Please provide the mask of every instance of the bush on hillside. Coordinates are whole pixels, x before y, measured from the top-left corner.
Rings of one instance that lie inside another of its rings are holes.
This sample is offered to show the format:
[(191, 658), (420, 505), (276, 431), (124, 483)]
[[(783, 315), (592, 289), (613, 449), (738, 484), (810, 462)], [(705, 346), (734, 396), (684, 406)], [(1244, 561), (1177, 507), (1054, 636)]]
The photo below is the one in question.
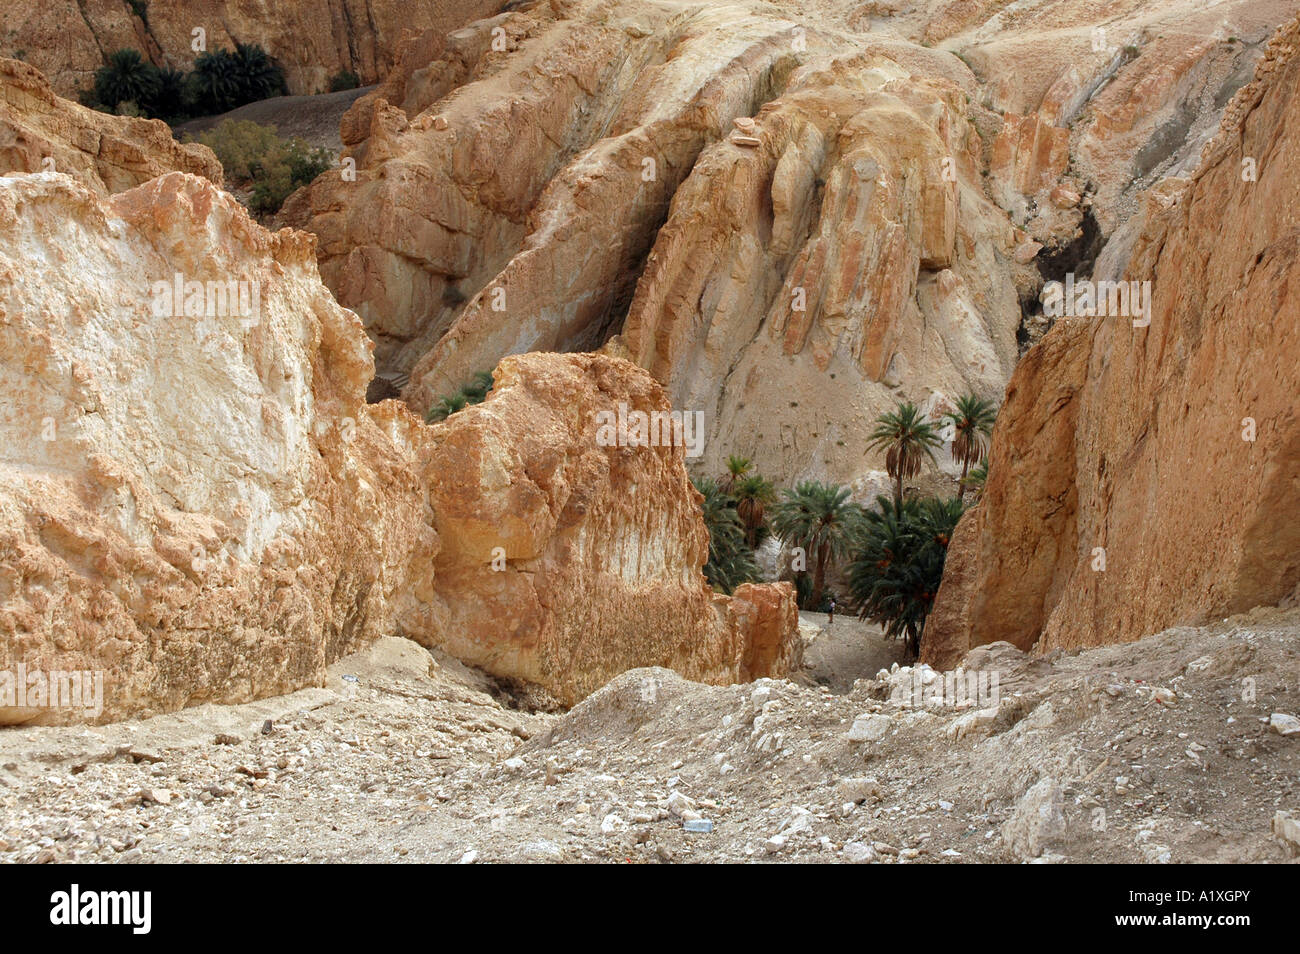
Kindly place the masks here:
[(249, 209), (257, 215), (264, 216), (277, 212), (287, 197), (298, 188), (309, 183), (332, 165), (328, 150), (312, 147), (300, 138), (280, 139), (274, 127), (243, 120), (225, 120), (213, 129), (200, 134), (199, 141), (211, 148), (221, 163), (226, 176), (232, 185), (250, 187)]

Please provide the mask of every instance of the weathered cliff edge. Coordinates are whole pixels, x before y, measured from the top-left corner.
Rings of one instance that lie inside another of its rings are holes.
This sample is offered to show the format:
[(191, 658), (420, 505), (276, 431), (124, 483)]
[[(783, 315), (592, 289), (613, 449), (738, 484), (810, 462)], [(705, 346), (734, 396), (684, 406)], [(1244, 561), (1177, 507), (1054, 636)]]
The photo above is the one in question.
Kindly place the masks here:
[(358, 74), (364, 84), (376, 82), (390, 70), (406, 32), (434, 29), (443, 33), (500, 10), (505, 0), (296, 0), (280, 3), (247, 3), (228, 0), (169, 0), (140, 4), (122, 0), (98, 0), (90, 4), (76, 0), (7, 0), (2, 21), (4, 53), (21, 56), (45, 73), (61, 95), (70, 96), (93, 83), (94, 74), (111, 52), (126, 47), (138, 49), (155, 64), (187, 69), (194, 59), (195, 30), (202, 29), (207, 51), (242, 43), (262, 45), (282, 66), (291, 93), (312, 94), (327, 87), (329, 78), (345, 68)]
[(1300, 157), (1300, 21), (1293, 21), (1273, 38), (1252, 82), (1237, 93), (1194, 175), (1162, 183), (1147, 195), (1144, 222), (1127, 269), (1128, 280), (1151, 280), (1152, 316), (1147, 328), (1120, 317), (1081, 319), (1059, 325), (1023, 359), (1012, 378), (994, 435), (989, 481), (983, 500), (959, 525), (950, 550), (945, 578), (922, 643), (923, 659), (941, 667), (954, 664), (971, 646), (1001, 640), (1041, 651), (1135, 639), (1177, 623), (1195, 622), (1283, 600), (1300, 584), (1300, 306), (1296, 283), (1300, 276), (1300, 188), (1293, 172)]
[(0, 174), (49, 171), (67, 173), (102, 194), (120, 192), (173, 170), (204, 176), (220, 187), (223, 182), (223, 169), (211, 149), (201, 144), (179, 144), (163, 121), (106, 115), (59, 97), (39, 70), (16, 60), (0, 58)]
[(505, 361), (487, 403), (430, 428), (395, 401), (367, 407), (363, 394), (373, 375), (372, 346), (355, 314), (339, 306), (320, 282), (311, 235), (262, 230), (231, 197), (204, 179), (174, 172), (108, 198), (63, 175), (43, 172), (0, 180), (0, 672), (100, 671), (105, 679), (101, 712), (0, 703), (0, 722), (111, 720), (210, 701), (237, 702), (319, 683), (329, 662), (379, 636), (396, 632), (458, 651), (496, 674), (536, 682), (569, 703), (628, 667), (666, 664), (703, 681), (723, 682), (780, 672), (798, 661), (794, 595), (787, 586), (746, 587), (733, 598), (712, 596), (700, 572), (708, 546), (695, 492), (685, 476), (683, 447), (605, 446), (596, 440), (596, 411), (620, 406), (667, 411), (663, 389), (632, 363), (604, 355), (533, 355)]

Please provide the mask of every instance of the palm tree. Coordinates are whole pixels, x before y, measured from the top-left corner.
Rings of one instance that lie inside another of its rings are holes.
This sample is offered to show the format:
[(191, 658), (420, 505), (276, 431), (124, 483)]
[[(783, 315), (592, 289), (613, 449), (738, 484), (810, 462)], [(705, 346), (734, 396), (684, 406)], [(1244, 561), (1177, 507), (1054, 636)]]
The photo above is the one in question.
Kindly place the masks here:
[(959, 484), (959, 499), (964, 499), (967, 475), (971, 465), (986, 460), (989, 446), (989, 438), (997, 413), (991, 402), (982, 399), (973, 394), (966, 394), (956, 400), (956, 410), (945, 415), (945, 420), (953, 425), (955, 433), (950, 447), (954, 458), (962, 463), (962, 474)]
[(471, 403), (481, 403), (494, 384), (493, 374), (489, 371), (480, 371), (475, 374), (468, 385), (463, 388), (462, 392)]
[(901, 505), (904, 479), (913, 477), (920, 472), (923, 461), (927, 456), (934, 463), (934, 449), (942, 445), (942, 440), (934, 423), (926, 420), (915, 405), (909, 402), (900, 403), (896, 411), (882, 414), (876, 418), (876, 426), (868, 438), (868, 449), (886, 449), (886, 470), (895, 483), (895, 503)]
[(754, 474), (739, 479), (735, 484), (733, 492), (736, 502), (736, 511), (745, 529), (746, 541), (750, 548), (756, 548), (761, 541), (762, 532), (765, 527), (766, 509), (776, 498), (775, 489), (770, 481), (760, 475)]
[(243, 90), (243, 85), (238, 63), (228, 51), (219, 49), (200, 54), (195, 60), (193, 69), (188, 78), (189, 93), (197, 111), (202, 115), (220, 114), (236, 107)]
[(158, 87), (156, 93), (146, 105), (147, 114), (151, 117), (174, 121), (183, 117), (186, 111), (186, 78), (184, 72), (171, 68), (162, 68), (157, 71)]
[(95, 96), (102, 105), (115, 110), (122, 102), (133, 102), (141, 108), (154, 101), (159, 91), (159, 77), (157, 68), (143, 59), (139, 51), (131, 47), (115, 50), (108, 58), (107, 63), (96, 72), (94, 82)]
[(702, 478), (692, 482), (702, 497), (703, 518), (709, 533), (709, 551), (703, 572), (710, 585), (724, 593), (732, 593), (737, 585), (757, 579), (757, 570), (750, 550), (746, 544), (744, 531), (733, 500), (715, 481), (709, 478)]
[(287, 92), (287, 87), (281, 70), (261, 46), (254, 44), (237, 43), (232, 58), (236, 65), (240, 79), (241, 89), (239, 98), (243, 101), (237, 105), (261, 100)]
[(728, 457), (727, 464), (728, 473), (722, 484), (722, 489), (729, 494), (735, 485), (736, 481), (748, 475), (752, 469), (752, 461), (748, 458), (733, 455)]
[(861, 508), (848, 500), (849, 488), (809, 481), (799, 483), (794, 491), (784, 490), (782, 501), (773, 509), (772, 530), (788, 545), (801, 547), (813, 560), (813, 585), (808, 608), (816, 609), (820, 606), (825, 586), (826, 571), (833, 560), (845, 557), (849, 551), (851, 540), (861, 516)]
[(860, 616), (882, 626), (887, 636), (903, 639), (908, 656), (915, 659), (926, 620), (936, 599), (952, 534), (964, 508), (958, 498), (894, 501), (882, 495), (877, 498), (877, 509), (865, 513), (857, 543), (857, 557), (849, 566), (849, 596)]

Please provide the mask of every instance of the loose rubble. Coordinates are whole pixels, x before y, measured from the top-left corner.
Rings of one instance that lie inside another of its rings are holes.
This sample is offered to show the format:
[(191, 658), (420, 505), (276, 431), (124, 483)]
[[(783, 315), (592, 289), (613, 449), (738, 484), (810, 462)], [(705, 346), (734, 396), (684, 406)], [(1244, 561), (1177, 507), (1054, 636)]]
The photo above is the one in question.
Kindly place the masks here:
[[(902, 666), (853, 682), (849, 692), (769, 678), (749, 685), (707, 686), (658, 668), (626, 671), (565, 714), (527, 712), (485, 675), (398, 638), (387, 639), (332, 666), (326, 687), (234, 707), (211, 706), (106, 727), (21, 727), (0, 732), (0, 861), (248, 861), (629, 862), (768, 861), (869, 863), (1282, 862), (1300, 853), (1299, 738), (1278, 733), (1276, 715), (1300, 709), (1300, 610), (1259, 610), (1204, 628), (1177, 628), (1139, 642), (1043, 659), (996, 644), (969, 654), (967, 667), (999, 666), (999, 699), (985, 708), (921, 705), (895, 691), (923, 668)], [(1157, 687), (1177, 693), (1176, 708), (1156, 702)]]

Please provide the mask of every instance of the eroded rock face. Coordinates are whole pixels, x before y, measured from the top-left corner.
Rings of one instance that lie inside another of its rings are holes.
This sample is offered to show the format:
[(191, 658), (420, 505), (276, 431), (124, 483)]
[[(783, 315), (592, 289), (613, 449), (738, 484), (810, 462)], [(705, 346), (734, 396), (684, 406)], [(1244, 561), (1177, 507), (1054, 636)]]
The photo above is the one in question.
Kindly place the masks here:
[(258, 43), (282, 65), (291, 92), (308, 94), (327, 89), (329, 78), (344, 68), (357, 73), (365, 84), (376, 82), (391, 68), (405, 32), (432, 29), (443, 33), (500, 10), (504, 0), (295, 0), (283, 3), (240, 3), (227, 0), (168, 0), (134, 5), (125, 0), (102, 0), (91, 5), (75, 0), (11, 0), (5, 7), (3, 54), (19, 53), (48, 76), (61, 95), (70, 96), (92, 84), (94, 74), (109, 53), (124, 47), (136, 48), (156, 64), (188, 69), (196, 54), (192, 47), (195, 29), (205, 30), (206, 49), (231, 48), (237, 43)]
[(711, 427), (703, 468), (719, 473), (730, 453), (750, 457), (760, 471), (786, 483), (807, 475), (847, 484), (862, 473), (864, 447), (876, 415), (895, 406), (902, 392), (922, 404), (933, 393), (974, 392), (993, 400), (1014, 366), (1019, 312), (1011, 257), (1013, 232), (979, 187), (979, 142), (959, 87), (922, 81), (892, 60), (873, 55), (800, 68), (782, 96), (762, 108), (751, 125), (755, 147), (724, 142), (706, 151), (677, 195), (637, 288), (622, 334), (634, 358), (667, 384), (676, 407), (702, 410)]
[[(681, 8), (653, 3), (540, 4), (475, 24), (437, 43), (416, 44), (382, 88), (358, 102), (344, 119), (343, 135), (358, 163), (355, 183), (342, 170), (328, 173), (286, 207), (284, 219), (320, 234), (322, 273), (342, 302), (358, 311), (376, 341), (380, 368), (411, 380), (405, 395), (418, 412), (507, 354), (533, 350), (594, 349), (618, 330), (642, 261), (675, 190), (704, 146), (765, 100), (797, 61), (791, 23), (733, 9)], [(494, 35), (505, 37), (506, 50), (493, 50)]]
[(39, 70), (17, 60), (0, 59), (0, 175), (48, 171), (68, 174), (102, 194), (122, 192), (172, 170), (203, 176), (219, 186), (223, 183), (222, 167), (211, 150), (200, 143), (180, 145), (162, 121), (106, 115), (58, 97)]
[[(408, 566), (431, 563), (438, 546), (401, 434), (419, 424), (393, 404), (372, 413), (362, 399), (373, 365), (356, 316), (337, 305), (319, 282), (310, 237), (256, 227), (236, 201), (204, 179), (173, 173), (106, 200), (66, 177), (47, 174), (0, 179), (0, 447), (0, 669), (99, 670), (105, 675), (101, 720), (168, 710), (207, 701), (234, 702), (315, 684), (333, 659), (393, 629)], [(201, 294), (189, 315), (160, 295), (180, 274), (186, 282), (244, 282), (246, 308)], [(84, 714), (57, 709), (0, 710), (2, 721), (80, 721)]]
[(1293, 21), (1272, 40), (1255, 79), (1237, 94), (1194, 176), (1168, 181), (1150, 193), (1127, 273), (1130, 280), (1151, 280), (1152, 315), (1147, 328), (1120, 317), (1081, 319), (1055, 329), (1016, 368), (994, 436), (989, 483), (982, 503), (958, 526), (942, 587), (923, 640), (923, 657), (937, 665), (951, 665), (973, 645), (996, 640), (1046, 650), (1135, 639), (1170, 625), (1228, 614), (1285, 598), (1300, 583), (1300, 531), (1294, 518), (1300, 482), (1300, 423), (1294, 407), (1300, 384), (1296, 209), (1300, 201), (1293, 170), (1299, 158), (1300, 21)]
[[(830, 459), (823, 477), (852, 478), (871, 417), (896, 401), (892, 388), (916, 381), (944, 390), (999, 394), (1014, 362), (1019, 311), (1013, 273), (1037, 274), (1009, 260), (1016, 235), (979, 187), (980, 138), (967, 117), (966, 93), (945, 75), (953, 57), (919, 49), (835, 58), (854, 47), (766, 10), (621, 3), (530, 7), (473, 25), (445, 39), (414, 42), (391, 77), (345, 117), (343, 133), (358, 163), (357, 177), (330, 172), (288, 204), (284, 219), (321, 235), (322, 274), (344, 303), (358, 310), (378, 344), (377, 361), (418, 412), (511, 352), (592, 349), (621, 331), (635, 360), (667, 386), (675, 405), (709, 414), (710, 438), (703, 467), (743, 452), (778, 479), (805, 472), (814, 446)], [(824, 415), (808, 444), (788, 432)], [(795, 288), (806, 292), (807, 310), (791, 313)], [(507, 50), (492, 50), (494, 30), (509, 37)]]
[(172, 173), (108, 199), (58, 173), (0, 177), (0, 673), (99, 672), (104, 690), (96, 711), (0, 697), (0, 722), (104, 721), (209, 702), (239, 702), (319, 683), (329, 663), (379, 636), (399, 632), (451, 650), (499, 675), (537, 682), (565, 702), (575, 701), (624, 668), (656, 662), (713, 683), (780, 673), (799, 663), (793, 593), (788, 585), (744, 587), (733, 599), (712, 595), (700, 572), (708, 547), (697, 496), (686, 477), (683, 446), (606, 446), (597, 440), (597, 410), (669, 410), (662, 388), (633, 364), (605, 355), (520, 357), (502, 364), (491, 400), (434, 428), (421, 423), (399, 401), (367, 406), (363, 394), (373, 375), (372, 347), (355, 315), (335, 302), (319, 280), (310, 235), (262, 230), (231, 197), (200, 177)]
[(661, 665), (703, 682), (726, 683), (782, 674), (798, 666), (801, 652), (793, 590), (788, 583), (740, 586), (733, 598), (711, 593), (700, 572), (709, 547), (697, 496), (686, 475), (684, 446), (623, 446), (616, 432), (601, 432), (602, 415), (666, 414), (670, 408), (661, 386), (627, 360), (602, 354), (564, 355), (534, 354), (507, 358), (496, 368), (494, 389), (485, 403), (461, 411), (434, 428), (424, 469), (442, 546), (436, 561), (436, 596), (447, 612), (417, 636), (493, 673), (542, 685), (564, 704), (572, 704), (628, 668)]
[(1096, 270), (1117, 278), (1132, 251), (1135, 195), (1158, 177), (1189, 169), (1225, 102), (1243, 81), (1284, 4), (1274, 0), (1234, 0), (1207, 10), (1183, 0), (1162, 0), (1121, 9), (1054, 0), (1007, 5), (996, 0), (905, 4), (826, 3), (813, 15), (796, 3), (699, 4), (574, 0), (515, 8), (447, 34), (430, 29), (404, 43), (393, 72), (345, 116), (341, 135), (358, 167), (330, 172), (288, 202), (283, 220), (320, 235), (322, 275), (343, 303), (358, 311), (375, 341), (380, 376), (419, 413), (507, 354), (541, 350), (584, 351), (621, 335), (633, 360), (652, 371), (677, 406), (708, 414), (709, 438), (701, 469), (716, 472), (729, 454), (743, 454), (780, 483), (809, 478), (849, 483), (882, 462), (863, 448), (874, 416), (905, 399), (942, 411), (962, 391), (997, 398), (1019, 354), (1052, 323), (1037, 302), (1045, 280)]

